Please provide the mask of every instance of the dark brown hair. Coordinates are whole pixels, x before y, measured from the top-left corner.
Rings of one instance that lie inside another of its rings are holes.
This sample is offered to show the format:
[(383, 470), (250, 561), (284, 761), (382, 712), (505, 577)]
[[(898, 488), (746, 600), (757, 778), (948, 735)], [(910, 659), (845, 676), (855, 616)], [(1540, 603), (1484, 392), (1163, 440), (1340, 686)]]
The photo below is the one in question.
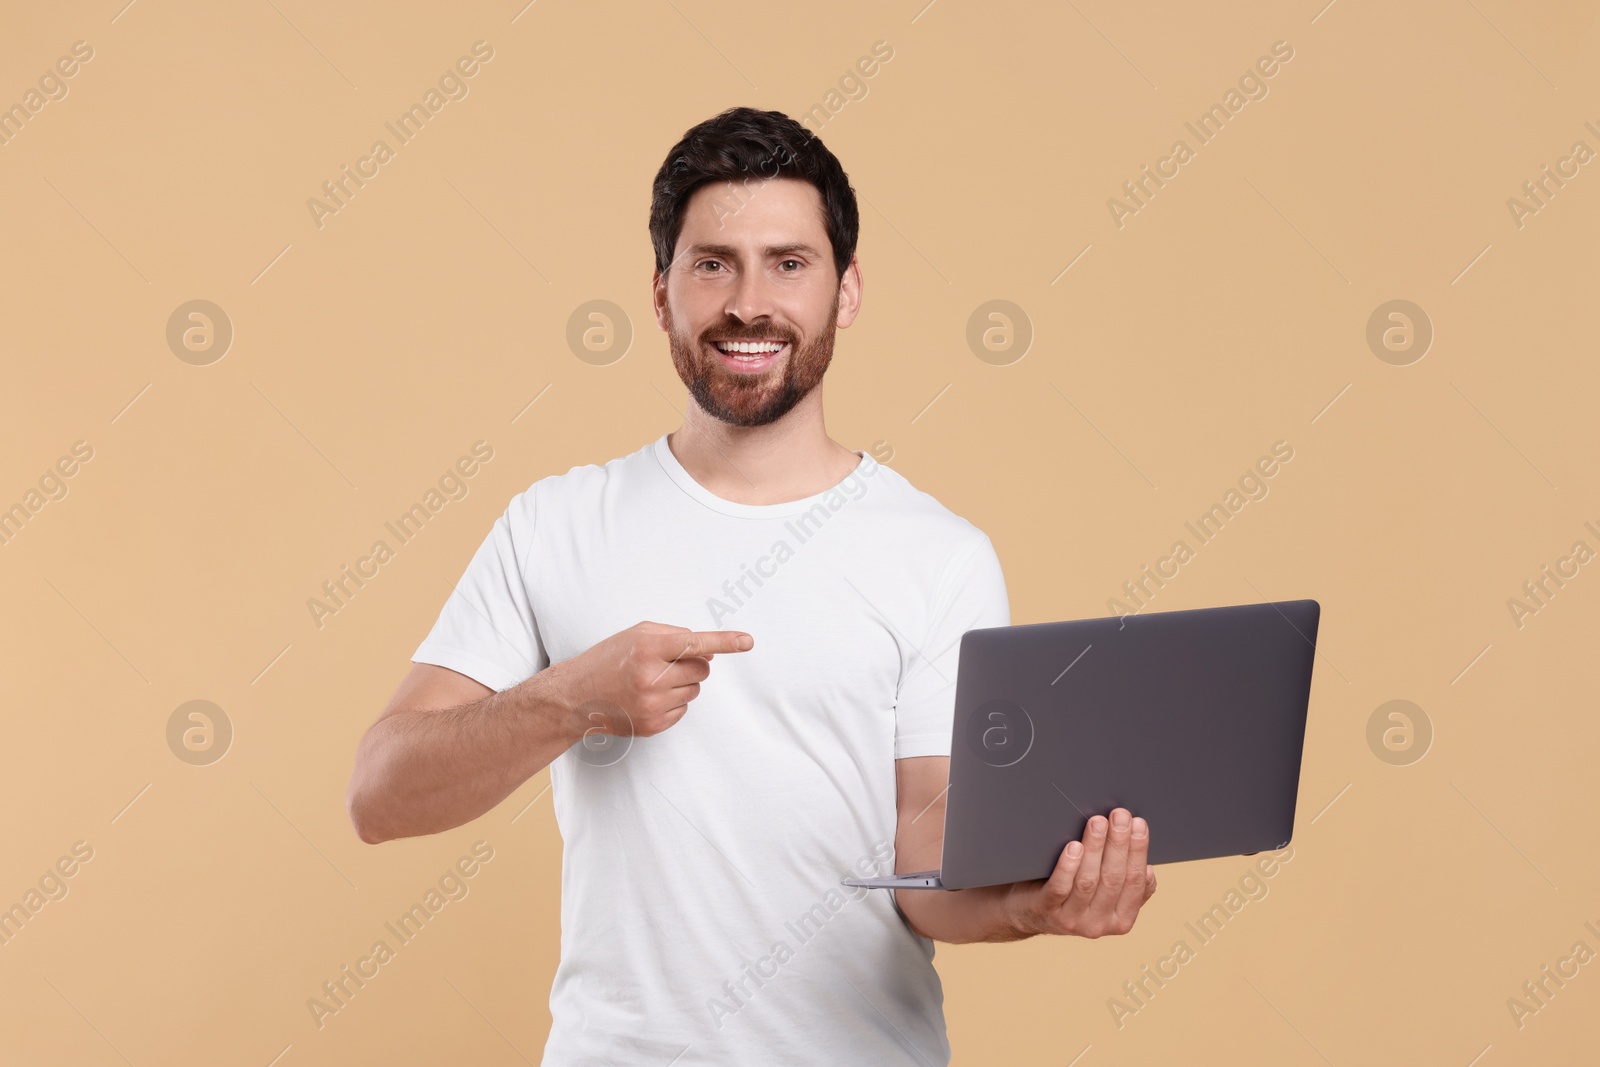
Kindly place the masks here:
[(668, 272), (682, 227), (685, 204), (696, 189), (709, 182), (750, 182), (779, 177), (804, 179), (818, 189), (822, 203), (823, 221), (831, 243), (836, 270), (840, 278), (855, 254), (860, 218), (854, 192), (839, 161), (814, 133), (783, 113), (736, 106), (689, 129), (667, 155), (653, 182), (649, 228), (658, 271)]

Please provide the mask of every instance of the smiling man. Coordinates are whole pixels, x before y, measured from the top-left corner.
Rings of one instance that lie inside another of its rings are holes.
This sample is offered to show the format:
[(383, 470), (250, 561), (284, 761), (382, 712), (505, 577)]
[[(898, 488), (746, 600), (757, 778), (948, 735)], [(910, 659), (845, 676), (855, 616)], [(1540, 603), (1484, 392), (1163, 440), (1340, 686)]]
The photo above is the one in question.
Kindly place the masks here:
[(553, 983), (544, 1064), (945, 1064), (949, 1057), (933, 941), (1008, 941), (1048, 932), (1092, 937), (1127, 931), (1155, 887), (1145, 824), (1119, 808), (1066, 848), (1049, 880), (951, 892), (844, 889), (840, 878), (939, 867), (958, 647), (966, 629), (1010, 624), (1005, 580), (989, 537), (870, 455), (838, 444), (824, 430), (822, 383), (839, 330), (854, 322), (862, 297), (856, 198), (838, 161), (810, 132), (779, 112), (734, 108), (687, 131), (656, 174), (650, 219), (655, 313), (690, 399), (682, 426), (625, 456), (542, 478), (514, 498), (478, 549), (389, 704), (361, 740), (349, 792), (350, 817), (365, 842), (444, 831), (483, 815), (546, 765), (562, 840), (561, 958)]

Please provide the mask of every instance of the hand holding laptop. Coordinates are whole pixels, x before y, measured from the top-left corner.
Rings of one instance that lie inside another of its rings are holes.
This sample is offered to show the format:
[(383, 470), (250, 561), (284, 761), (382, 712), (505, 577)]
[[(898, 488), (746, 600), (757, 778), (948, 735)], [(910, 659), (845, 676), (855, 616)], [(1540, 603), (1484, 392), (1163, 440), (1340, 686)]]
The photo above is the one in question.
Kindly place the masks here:
[[(843, 880), (845, 885), (892, 889), (949, 890), (1015, 884), (1043, 887), (1033, 912), (1054, 922), (1090, 925), (1129, 921), (1149, 857), (1166, 863), (1286, 848), (1292, 834), (1320, 614), (1318, 602), (1305, 599), (967, 630), (960, 641), (940, 869)], [(1163, 834), (1153, 851), (1149, 831), (1135, 840), (1131, 826), (1106, 828), (1106, 815), (1137, 807)]]
[(1107, 934), (1124, 934), (1131, 930), (1143, 904), (1157, 891), (1155, 869), (1147, 864), (1149, 830), (1146, 821), (1119, 807), (1112, 811), (1110, 820), (1098, 815), (1088, 821), (1082, 842), (1069, 842), (1047, 880), (1013, 884), (1011, 895), (1015, 904), (1014, 923), (1028, 935), (1047, 933), (1095, 938)]

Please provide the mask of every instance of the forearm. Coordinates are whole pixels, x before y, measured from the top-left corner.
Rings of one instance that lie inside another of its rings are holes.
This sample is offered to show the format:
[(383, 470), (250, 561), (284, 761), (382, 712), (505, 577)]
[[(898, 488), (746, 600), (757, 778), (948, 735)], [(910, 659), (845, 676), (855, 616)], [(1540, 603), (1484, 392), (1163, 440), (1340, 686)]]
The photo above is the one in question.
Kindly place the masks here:
[[(1015, 941), (1035, 934), (1027, 906), (1030, 889), (1036, 892), (1039, 882), (979, 887), (951, 891), (929, 890), (894, 890), (896, 902), (915, 932), (929, 939), (954, 943)], [(937, 869), (942, 858), (944, 809), (948, 786), (948, 756), (925, 756), (901, 758), (896, 761), (897, 817), (896, 840), (896, 871)]]
[(1027, 928), (1019, 895), (1039, 883), (1018, 883), (949, 891), (925, 890), (895, 890), (896, 900), (915, 932), (932, 940), (956, 943), (1015, 941), (1033, 936), (1037, 931)]
[(582, 737), (582, 724), (576, 722), (570, 702), (563, 698), (555, 668), (546, 668), (512, 688), (457, 707), (399, 712), (374, 723), (360, 743), (347, 799), (350, 815), (360, 837), (369, 843), (440, 832), (463, 824), (484, 814)]
[[(1142, 905), (1156, 890), (1155, 870), (1148, 866), (1149, 825), (1121, 807), (1112, 811), (1116, 824), (1099, 814), (1088, 818), (1081, 841), (1067, 842), (1047, 879), (952, 891), (896, 890), (896, 901), (912, 929), (925, 938), (949, 942), (1014, 941), (1045, 933), (1092, 937), (1129, 932)], [(942, 827), (948, 783), (948, 756), (903, 757), (896, 761), (897, 822), (896, 833), (896, 871), (929, 870), (940, 863), (943, 851)]]

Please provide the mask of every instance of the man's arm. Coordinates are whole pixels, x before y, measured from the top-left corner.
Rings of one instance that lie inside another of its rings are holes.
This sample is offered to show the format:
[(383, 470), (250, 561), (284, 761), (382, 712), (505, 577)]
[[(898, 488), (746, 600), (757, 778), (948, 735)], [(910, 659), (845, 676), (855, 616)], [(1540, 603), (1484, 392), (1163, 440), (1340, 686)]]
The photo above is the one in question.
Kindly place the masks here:
[[(1049, 879), (959, 890), (894, 890), (898, 905), (915, 932), (924, 937), (947, 942), (1013, 941), (1044, 933), (1069, 934), (1091, 938), (1130, 931), (1141, 907), (1156, 890), (1155, 870), (1146, 864), (1149, 837), (1146, 823), (1118, 807), (1111, 815), (1127, 823), (1118, 827), (1099, 815), (1090, 818), (1083, 841), (1068, 843)], [(941, 859), (949, 758), (928, 756), (896, 760), (897, 793), (896, 872), (938, 869)]]
[(487, 812), (582, 736), (582, 727), (572, 723), (572, 711), (553, 689), (556, 678), (547, 668), (502, 693), (449, 668), (416, 662), (359, 744), (347, 795), (347, 809), (358, 836), (367, 843), (440, 832), (463, 824)]
[(537, 672), (500, 693), (461, 673), (431, 664), (414, 664), (387, 706), (360, 741), (347, 795), (347, 810), (360, 839), (369, 843), (445, 831), (481, 816), (591, 731), (620, 736), (653, 736), (679, 721), (694, 699), (716, 653), (733, 653), (753, 647), (753, 637), (738, 631), (699, 632), (646, 621), (608, 637), (585, 652)]

